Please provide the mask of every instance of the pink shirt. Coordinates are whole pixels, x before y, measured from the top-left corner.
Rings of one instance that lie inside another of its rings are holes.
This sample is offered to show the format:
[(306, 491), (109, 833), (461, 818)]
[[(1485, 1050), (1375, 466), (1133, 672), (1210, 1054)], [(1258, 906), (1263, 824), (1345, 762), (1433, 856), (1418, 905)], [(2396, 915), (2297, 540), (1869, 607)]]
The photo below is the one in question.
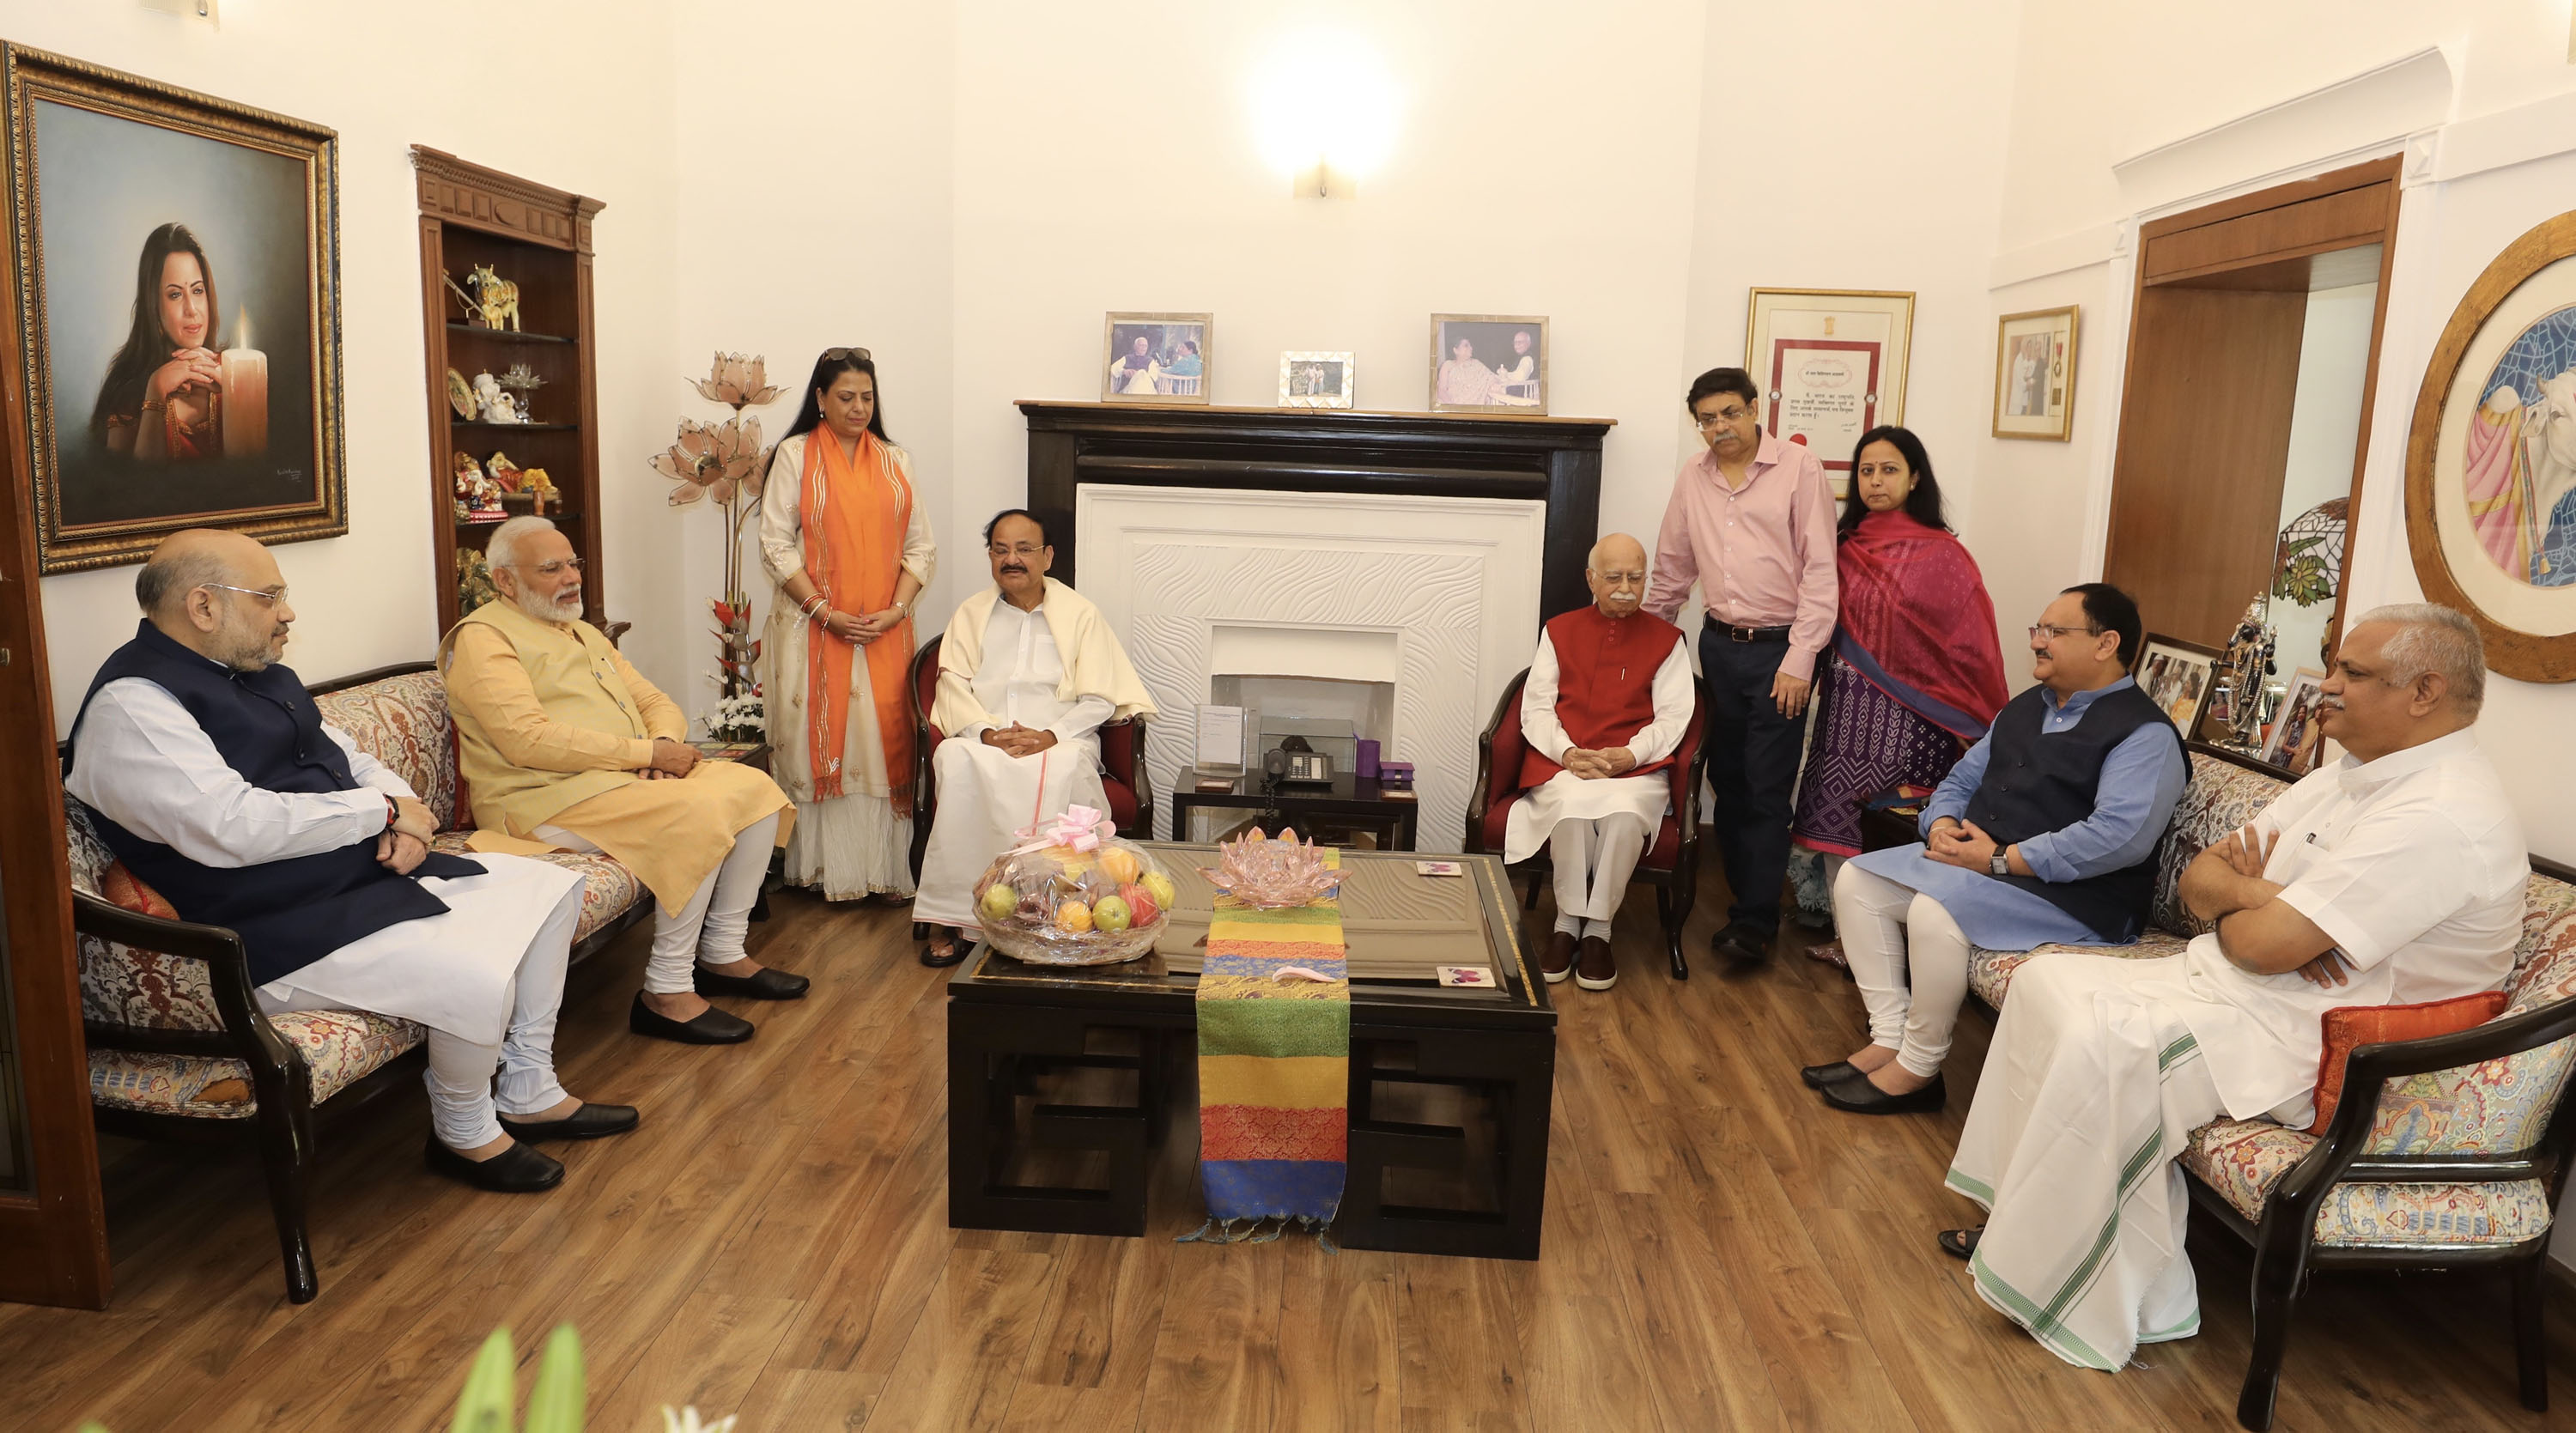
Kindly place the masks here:
[(1653, 573), (1642, 609), (1667, 621), (1674, 620), (1695, 581), (1701, 583), (1703, 604), (1711, 620), (1751, 628), (1788, 626), (1790, 650), (1779, 670), (1803, 680), (1812, 680), (1815, 660), (1831, 640), (1838, 595), (1834, 502), (1823, 464), (1807, 447), (1763, 434), (1743, 489), (1728, 489), (1712, 451), (1704, 450), (1682, 464), (1659, 532)]

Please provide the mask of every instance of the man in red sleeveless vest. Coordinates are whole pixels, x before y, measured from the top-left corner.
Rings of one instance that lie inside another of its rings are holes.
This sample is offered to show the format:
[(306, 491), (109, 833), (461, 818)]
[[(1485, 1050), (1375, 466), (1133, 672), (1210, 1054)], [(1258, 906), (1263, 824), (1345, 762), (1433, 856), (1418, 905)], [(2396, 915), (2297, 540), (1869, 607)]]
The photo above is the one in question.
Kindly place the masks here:
[(1693, 710), (1693, 674), (1680, 628), (1640, 610), (1647, 574), (1647, 554), (1635, 537), (1615, 533), (1595, 543), (1585, 573), (1596, 602), (1547, 622), (1522, 694), (1521, 723), (1527, 748), (1520, 779), (1525, 794), (1508, 815), (1504, 855), (1508, 863), (1526, 860), (1546, 843), (1553, 866), (1557, 916), (1541, 965), (1551, 984), (1572, 976), (1586, 990), (1607, 990), (1616, 980), (1610, 928), (1632, 872), (1660, 825), (1668, 805), (1669, 767)]

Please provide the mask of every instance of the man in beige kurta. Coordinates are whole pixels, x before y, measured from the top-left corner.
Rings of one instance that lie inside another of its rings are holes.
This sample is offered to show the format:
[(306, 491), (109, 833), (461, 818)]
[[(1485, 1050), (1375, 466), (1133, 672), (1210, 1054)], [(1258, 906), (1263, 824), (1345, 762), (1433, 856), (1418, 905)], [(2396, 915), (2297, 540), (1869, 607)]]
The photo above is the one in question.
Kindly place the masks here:
[(439, 666), (460, 738), (462, 770), (477, 823), (473, 849), (492, 852), (601, 851), (628, 867), (652, 892), (658, 905), (651, 959), (629, 1019), (634, 1032), (689, 1044), (734, 1043), (751, 1037), (751, 1022), (709, 1006), (706, 993), (793, 1000), (807, 991), (805, 978), (763, 968), (743, 953), (748, 919), (772, 850), (784, 841), (794, 809), (768, 775), (733, 762), (699, 761), (682, 713), (581, 617), (581, 571), (568, 540), (545, 519), (527, 516), (500, 525), (487, 551), (499, 597), (464, 617), (442, 642)]

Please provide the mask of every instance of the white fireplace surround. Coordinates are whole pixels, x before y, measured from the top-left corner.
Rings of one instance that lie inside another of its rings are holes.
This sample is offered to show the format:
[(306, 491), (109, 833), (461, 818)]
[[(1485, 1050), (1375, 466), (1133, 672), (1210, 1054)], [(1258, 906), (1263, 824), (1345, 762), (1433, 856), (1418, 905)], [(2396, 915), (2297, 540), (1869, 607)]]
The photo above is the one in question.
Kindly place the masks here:
[[(1078, 491), (1076, 564), (1082, 590), (1109, 618), (1163, 716), (1149, 728), (1146, 758), (1153, 790), (1170, 792), (1192, 760), (1192, 716), (1218, 674), (1338, 677), (1395, 683), (1394, 719), (1385, 756), (1416, 763), (1421, 850), (1460, 849), (1480, 734), (1503, 685), (1529, 662), (1538, 633), (1545, 504), (1529, 500), (1232, 490), (1085, 484)], [(1167, 837), (1168, 807), (1158, 802), (1153, 828)]]

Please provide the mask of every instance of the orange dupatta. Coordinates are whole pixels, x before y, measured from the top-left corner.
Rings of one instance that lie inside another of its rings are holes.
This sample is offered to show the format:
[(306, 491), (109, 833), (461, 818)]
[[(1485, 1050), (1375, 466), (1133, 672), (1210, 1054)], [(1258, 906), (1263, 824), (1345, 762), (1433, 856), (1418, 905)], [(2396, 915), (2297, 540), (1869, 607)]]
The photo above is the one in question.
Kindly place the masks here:
[[(831, 431), (820, 427), (807, 435), (802, 473), (800, 517), (808, 576), (839, 610), (864, 614), (893, 606), (913, 494), (883, 444), (872, 434), (862, 434), (855, 463), (846, 458)], [(843, 759), (856, 646), (831, 634), (818, 622), (807, 622), (807, 677), (809, 761), (817, 800), (843, 796)], [(912, 815), (913, 733), (904, 688), (914, 644), (908, 618), (865, 647), (870, 691), (894, 809), (898, 818)]]

